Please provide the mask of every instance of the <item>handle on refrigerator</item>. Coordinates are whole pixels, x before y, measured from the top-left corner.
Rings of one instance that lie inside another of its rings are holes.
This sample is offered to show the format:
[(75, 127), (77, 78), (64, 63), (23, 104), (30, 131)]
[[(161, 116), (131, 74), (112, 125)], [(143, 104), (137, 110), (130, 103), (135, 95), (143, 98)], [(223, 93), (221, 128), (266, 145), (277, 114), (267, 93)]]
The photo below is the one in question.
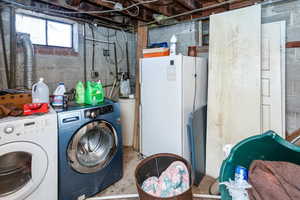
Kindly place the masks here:
[(139, 113), (139, 119), (140, 123), (139, 130), (140, 135), (139, 139), (140, 149), (140, 153), (143, 154), (142, 146), (143, 148), (142, 141), (142, 136), (143, 138), (142, 131), (143, 122), (142, 117), (142, 105), (140, 102), (139, 108), (140, 112)]

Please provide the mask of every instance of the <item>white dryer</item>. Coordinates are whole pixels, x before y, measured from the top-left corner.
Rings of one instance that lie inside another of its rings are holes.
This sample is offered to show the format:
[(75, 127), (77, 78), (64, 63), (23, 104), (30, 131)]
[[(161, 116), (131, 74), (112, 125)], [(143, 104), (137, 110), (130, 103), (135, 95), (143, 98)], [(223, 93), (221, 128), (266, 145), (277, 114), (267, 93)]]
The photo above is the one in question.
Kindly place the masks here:
[(0, 120), (0, 200), (57, 200), (57, 144), (58, 140), (57, 125), (57, 117), (56, 113), (52, 108), (48, 114), (23, 117), (7, 117)]

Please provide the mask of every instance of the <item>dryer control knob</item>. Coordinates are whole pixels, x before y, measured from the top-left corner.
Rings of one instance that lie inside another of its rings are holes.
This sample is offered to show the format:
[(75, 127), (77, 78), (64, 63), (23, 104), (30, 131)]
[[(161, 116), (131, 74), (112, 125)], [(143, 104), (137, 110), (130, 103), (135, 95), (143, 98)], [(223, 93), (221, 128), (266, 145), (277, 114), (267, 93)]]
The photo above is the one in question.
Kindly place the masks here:
[(14, 127), (12, 126), (8, 126), (6, 127), (5, 127), (4, 131), (6, 134), (10, 134), (13, 133), (14, 129)]
[(90, 115), (90, 117), (94, 119), (95, 117), (96, 119), (96, 115), (97, 116), (95, 112), (91, 112)]
[(85, 116), (86, 117), (88, 117), (89, 118), (91, 114), (91, 112), (90, 111), (86, 111)]

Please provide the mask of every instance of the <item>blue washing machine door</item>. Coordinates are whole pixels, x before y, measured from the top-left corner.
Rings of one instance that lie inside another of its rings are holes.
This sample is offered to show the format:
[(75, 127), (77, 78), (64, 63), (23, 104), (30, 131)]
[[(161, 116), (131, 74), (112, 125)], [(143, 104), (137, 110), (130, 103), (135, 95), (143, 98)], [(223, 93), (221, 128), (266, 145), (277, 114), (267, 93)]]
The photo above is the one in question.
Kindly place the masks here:
[(69, 143), (67, 151), (68, 159), (70, 165), (72, 169), (80, 173), (93, 173), (99, 171), (105, 167), (112, 159), (117, 152), (118, 142), (117, 133), (115, 129), (111, 124), (103, 120), (98, 121), (93, 121), (86, 124), (77, 131), (73, 136)]

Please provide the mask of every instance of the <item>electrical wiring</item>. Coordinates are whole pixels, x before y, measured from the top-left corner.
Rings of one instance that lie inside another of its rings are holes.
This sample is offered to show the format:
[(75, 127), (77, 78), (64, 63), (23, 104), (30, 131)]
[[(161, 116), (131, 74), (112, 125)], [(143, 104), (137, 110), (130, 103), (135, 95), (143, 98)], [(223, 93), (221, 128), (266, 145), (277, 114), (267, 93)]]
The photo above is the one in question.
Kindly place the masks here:
[[(117, 64), (119, 64), (123, 61), (124, 57), (124, 47), (123, 49), (118, 38), (117, 31), (115, 31), (115, 36), (116, 34), (115, 38), (116, 42), (115, 42), (118, 47), (117, 49), (119, 49), (120, 55), (119, 54), (119, 59), (117, 60)], [(110, 55), (106, 57), (105, 58), (106, 62), (110, 64), (115, 64), (115, 62), (110, 56)], [(109, 43), (107, 47), (108, 49), (109, 51), (110, 49), (110, 45)], [(107, 36), (107, 41), (110, 41), (110, 37), (108, 37)], [(111, 30), (107, 29), (108, 35), (109, 36), (109, 31)]]
[(131, 11), (127, 10), (126, 10), (129, 15), (134, 17), (138, 16), (140, 11), (138, 6), (136, 6), (136, 10), (137, 9), (135, 13), (131, 13)]
[[(126, 11), (130, 9), (139, 5), (147, 4), (150, 3), (160, 1), (158, 0), (150, 0), (146, 1), (141, 1), (137, 3), (131, 5), (125, 8), (119, 9), (115, 9), (96, 11), (97, 10), (93, 11), (63, 11), (51, 9), (47, 9), (47, 11), (50, 11), (55, 13), (66, 14), (99, 14), (115, 12)], [(17, 3), (17, 4), (22, 5), (22, 4)], [(6, 1), (8, 0), (3, 0)]]
[(128, 42), (128, 38), (123, 28), (121, 28), (121, 31), (124, 41)]
[[(123, 9), (122, 5), (121, 3), (109, 0), (102, 0), (102, 2), (110, 3), (114, 5), (114, 10), (119, 10)], [(137, 12), (133, 13), (129, 10), (130, 9), (126, 10), (129, 15), (135, 17), (139, 15), (139, 7), (135, 5), (133, 6), (136, 7), (136, 11)]]
[(118, 3), (113, 1), (107, 0), (102, 0), (102, 2), (107, 2), (108, 3), (115, 4)]
[[(57, 17), (61, 17), (77, 21), (77, 22), (88, 23), (92, 23), (88, 20), (83, 19), (80, 17), (70, 16), (58, 13), (54, 13), (50, 11), (52, 10), (46, 9), (42, 9), (39, 7), (38, 9), (37, 7), (24, 5), (19, 3), (7, 0), (1, 0), (2, 3), (1, 6), (5, 5), (5, 7), (11, 7), (23, 9), (28, 10), (35, 12), (42, 13), (46, 15), (49, 15)], [(115, 29), (121, 29), (121, 27), (106, 23), (98, 21), (97, 20), (97, 25), (101, 25), (107, 27), (109, 27)], [(127, 26), (126, 31), (131, 30), (133, 29), (133, 25), (125, 25)], [(106, 19), (105, 17), (105, 20), (113, 21), (110, 19)]]
[[(194, 13), (198, 12), (215, 8), (229, 4), (239, 2), (239, 0), (226, 0), (228, 1), (223, 1), (219, 3), (215, 4), (214, 4), (210, 6), (199, 8), (192, 10), (181, 13), (175, 15), (169, 16), (161, 20), (160, 21), (160, 22), (165, 21), (179, 17), (180, 17), (193, 14)], [(259, 3), (259, 2), (256, 3), (262, 5), (266, 5), (274, 3), (278, 3), (287, 0), (266, 0)], [(140, 26), (148, 26), (154, 24), (158, 23), (156, 22), (158, 21), (154, 20), (153, 21), (146, 23)], [(199, 17), (198, 20), (200, 20)]]
[[(105, 34), (104, 31), (102, 31), (104, 32), (100, 31), (106, 29), (104, 28), (99, 31), (96, 33), (98, 33), (102, 36), (106, 38), (109, 37), (115, 37), (116, 35), (116, 30), (113, 34), (109, 35)], [(122, 30), (122, 28), (119, 29)]]
[[(191, 15), (191, 14), (205, 10), (214, 8), (228, 4), (233, 3), (239, 1), (237, 0), (227, 0), (229, 1), (225, 1), (217, 4), (214, 4), (210, 6), (199, 8), (185, 12), (178, 14), (167, 17), (161, 20), (162, 21), (164, 21), (175, 18), (187, 15)], [(143, 25), (144, 26), (150, 25), (158, 22), (155, 20), (150, 22), (149, 22)]]
[(91, 30), (93, 41), (92, 46), (93, 44), (92, 53), (92, 69), (94, 72), (95, 68), (95, 40), (94, 42), (95, 38), (95, 34), (93, 25), (90, 24), (89, 26)]
[(197, 59), (198, 58), (194, 57), (194, 91), (193, 106), (193, 113), (195, 113), (196, 109), (196, 105), (197, 89)]
[[(132, 11), (126, 10), (129, 15), (134, 17), (138, 16), (140, 12), (140, 8), (137, 6), (135, 6), (136, 10), (136, 12), (134, 13), (130, 12)], [(130, 1), (130, 2), (134, 4), (134, 2)]]
[(169, 6), (174, 4), (176, 3), (172, 0), (171, 1), (162, 3), (153, 3), (153, 5), (158, 6)]

